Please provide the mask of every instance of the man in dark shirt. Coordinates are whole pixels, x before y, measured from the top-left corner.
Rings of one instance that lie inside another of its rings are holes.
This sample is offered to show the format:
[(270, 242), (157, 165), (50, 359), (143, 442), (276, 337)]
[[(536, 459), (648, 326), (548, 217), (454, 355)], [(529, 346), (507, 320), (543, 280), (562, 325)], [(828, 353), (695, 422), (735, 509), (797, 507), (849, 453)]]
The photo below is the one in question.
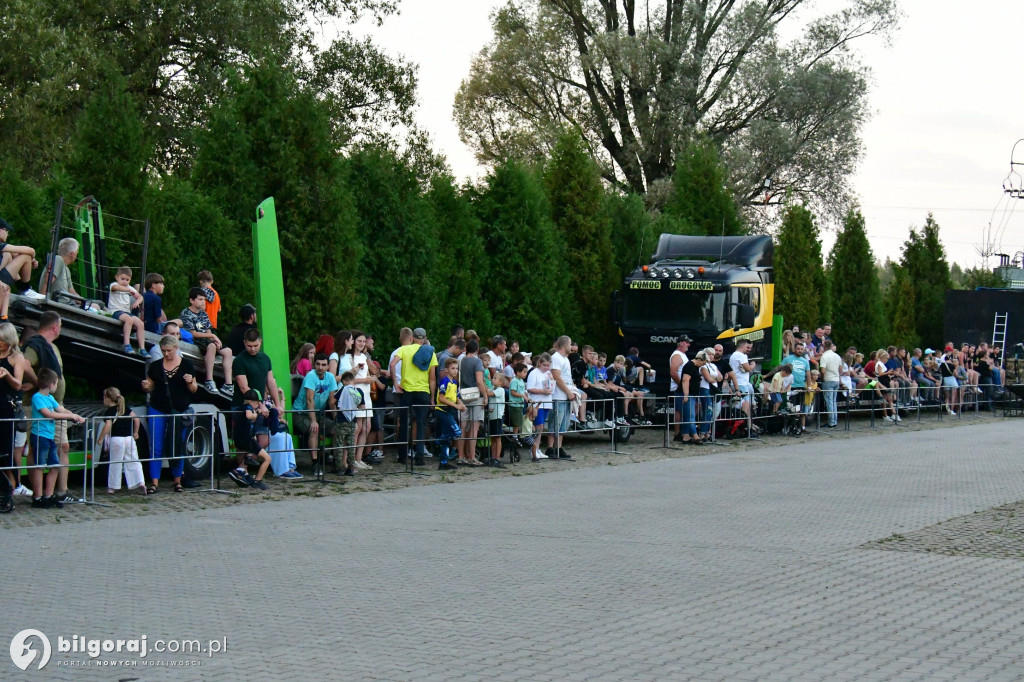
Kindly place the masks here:
[(247, 331), (257, 327), (257, 313), (255, 307), (251, 304), (246, 304), (242, 305), (239, 311), (240, 323), (233, 326), (228, 335), (226, 344), (236, 358), (242, 355), (245, 350), (244, 341), (244, 337)]
[(243, 339), (243, 351), (234, 360), (232, 367), (236, 388), (232, 397), (232, 407), (234, 411), (234, 420), (236, 449), (240, 451), (237, 466), (244, 469), (245, 449), (241, 443), (248, 443), (249, 433), (249, 422), (245, 414), (243, 397), (251, 389), (256, 390), (261, 397), (269, 397), (273, 402), (279, 414), (283, 416), (284, 408), (272, 370), (271, 360), (262, 350), (262, 338), (258, 329), (253, 328), (245, 332)]

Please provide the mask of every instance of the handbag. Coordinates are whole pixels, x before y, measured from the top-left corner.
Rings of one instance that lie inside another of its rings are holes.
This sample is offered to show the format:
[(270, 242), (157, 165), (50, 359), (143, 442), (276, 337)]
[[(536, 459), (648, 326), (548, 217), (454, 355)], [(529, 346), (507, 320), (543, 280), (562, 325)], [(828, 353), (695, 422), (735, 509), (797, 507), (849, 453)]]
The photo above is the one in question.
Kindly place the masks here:
[(11, 401), (12, 409), (12, 416), (15, 430), (19, 432), (24, 433), (28, 431), (30, 426), (21, 402)]
[[(479, 388), (475, 386), (468, 388), (460, 388), (459, 392), (464, 402), (474, 401), (479, 399), (481, 396)], [(461, 369), (462, 359), (460, 356), (459, 365), (459, 369), (460, 385), (461, 383), (462, 376)]]

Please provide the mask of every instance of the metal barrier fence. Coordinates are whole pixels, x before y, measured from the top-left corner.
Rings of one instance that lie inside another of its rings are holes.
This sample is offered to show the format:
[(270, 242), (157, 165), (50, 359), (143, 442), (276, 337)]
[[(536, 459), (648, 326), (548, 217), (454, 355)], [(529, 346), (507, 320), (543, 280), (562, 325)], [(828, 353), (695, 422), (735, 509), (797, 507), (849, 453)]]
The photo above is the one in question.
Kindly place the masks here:
[[(139, 438), (111, 435), (110, 430), (99, 440), (105, 425), (112, 417), (103, 415), (91, 417), (87, 422), (85, 441), (86, 468), (83, 477), (83, 501), (98, 505), (95, 495), (97, 471), (106, 463), (107, 469), (106, 489), (120, 491), (123, 476), (131, 489), (143, 486), (150, 489), (153, 480), (160, 481), (165, 463), (173, 478), (180, 481), (185, 475), (187, 463), (194, 459), (210, 460), (201, 467), (210, 470), (202, 477), (209, 485), (190, 488), (191, 492), (227, 492), (219, 489), (215, 480), (220, 452), (216, 445), (219, 414), (187, 412), (165, 414), (156, 412), (150, 407), (145, 414), (135, 416), (140, 422)], [(197, 443), (208, 437), (212, 439), (212, 447), (205, 452), (198, 452)], [(191, 480), (199, 482), (194, 470), (189, 472)], [(132, 484), (138, 477), (141, 472), (141, 483)], [(127, 414), (117, 419), (132, 419)], [(106, 451), (108, 459), (102, 459)]]

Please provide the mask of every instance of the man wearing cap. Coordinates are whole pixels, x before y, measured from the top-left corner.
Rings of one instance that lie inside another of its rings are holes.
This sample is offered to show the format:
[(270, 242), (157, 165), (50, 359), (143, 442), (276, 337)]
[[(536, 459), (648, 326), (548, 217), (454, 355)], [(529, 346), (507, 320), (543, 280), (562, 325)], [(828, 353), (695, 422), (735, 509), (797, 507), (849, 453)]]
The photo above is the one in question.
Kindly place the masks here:
[(0, 315), (6, 321), (9, 298), (9, 294), (12, 288), (17, 289), (24, 296), (37, 300), (41, 300), (45, 297), (31, 289), (28, 285), (30, 281), (32, 269), (38, 267), (38, 263), (35, 258), (35, 251), (31, 247), (8, 244), (7, 241), (13, 227), (4, 219), (0, 218), (0, 300)]
[(670, 393), (674, 396), (674, 419), (673, 430), (675, 434), (674, 441), (683, 441), (680, 427), (682, 420), (682, 409), (683, 397), (681, 393), (681, 371), (688, 361), (686, 353), (692, 341), (687, 335), (683, 334), (677, 338), (677, 347), (670, 357), (669, 369), (670, 385)]
[[(437, 358), (427, 340), (426, 330), (418, 327), (412, 330), (412, 341), (398, 349), (392, 357), (389, 368), (390, 373), (395, 377), (395, 390), (401, 392), (401, 406), (408, 410), (416, 424), (415, 465), (420, 466), (425, 464), (424, 457), (426, 453), (425, 441), (427, 433), (427, 416), (434, 403), (437, 384), (436, 374), (433, 370), (437, 365)], [(404, 457), (408, 456), (408, 430), (410, 418), (402, 419), (398, 440), (402, 445)], [(396, 373), (396, 365), (401, 361), (401, 370), (400, 375)]]
[(234, 357), (237, 358), (242, 355), (245, 350), (244, 337), (247, 331), (257, 327), (257, 315), (255, 307), (251, 304), (246, 303), (240, 307), (239, 312), (240, 323), (233, 326), (228, 335), (226, 345), (231, 350)]

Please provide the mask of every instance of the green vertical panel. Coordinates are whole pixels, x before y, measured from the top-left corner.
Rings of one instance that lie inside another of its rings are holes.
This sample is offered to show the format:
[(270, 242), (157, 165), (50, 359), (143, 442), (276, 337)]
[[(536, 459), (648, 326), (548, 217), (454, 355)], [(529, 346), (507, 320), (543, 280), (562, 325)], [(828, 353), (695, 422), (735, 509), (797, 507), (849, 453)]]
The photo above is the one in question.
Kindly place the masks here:
[(771, 351), (772, 365), (774, 367), (780, 365), (782, 358), (782, 350), (783, 320), (783, 316), (779, 315), (773, 315), (772, 338), (772, 347)]
[(291, 381), (289, 371), (290, 358), (288, 348), (287, 325), (283, 284), (283, 277), (274, 199), (270, 197), (264, 200), (257, 208), (257, 218), (253, 230), (253, 246), (258, 318), (258, 325), (263, 338), (263, 350), (271, 359), (275, 381), (284, 392), (286, 409), (291, 407)]

